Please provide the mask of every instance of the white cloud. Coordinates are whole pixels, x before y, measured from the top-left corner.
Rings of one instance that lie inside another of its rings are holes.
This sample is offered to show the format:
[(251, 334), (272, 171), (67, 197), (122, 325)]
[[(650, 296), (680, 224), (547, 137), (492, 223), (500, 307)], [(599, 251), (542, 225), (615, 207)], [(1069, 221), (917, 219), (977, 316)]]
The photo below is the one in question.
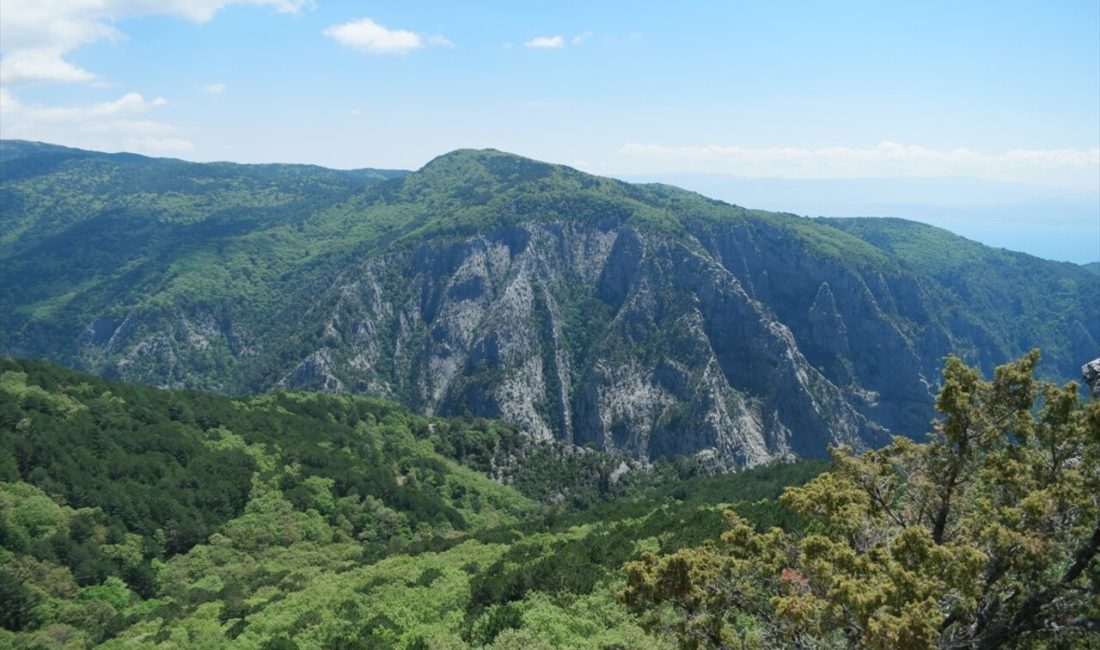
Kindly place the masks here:
[(658, 145), (629, 143), (620, 148), (619, 153), (653, 170), (658, 165), (662, 171), (692, 171), (715, 172), (757, 177), (816, 178), (842, 178), (915, 176), (920, 177), (965, 176), (1011, 182), (1030, 182), (1060, 185), (1095, 186), (1100, 175), (1100, 148), (1036, 150), (1017, 149), (997, 154), (985, 154), (962, 148), (943, 150), (884, 141), (872, 148), (831, 147), (814, 149), (791, 147), (754, 148), (712, 145), (671, 147)]
[(137, 93), (129, 93), (115, 100), (79, 106), (61, 107), (29, 106), (21, 104), (8, 90), (0, 90), (0, 138), (14, 138), (63, 143), (70, 146), (107, 151), (128, 151), (153, 154), (176, 153), (190, 151), (194, 148), (190, 142), (177, 136), (175, 128), (170, 124), (136, 117), (166, 106), (168, 102), (164, 98), (158, 97), (150, 101)]
[(404, 54), (428, 45), (435, 46), (449, 46), (454, 44), (442, 35), (426, 35), (403, 29), (390, 29), (368, 18), (363, 18), (358, 20), (331, 26), (324, 30), (324, 34), (346, 47), (374, 54)]
[(214, 83), (202, 87), (202, 90), (207, 93), (213, 95), (220, 95), (224, 93), (227, 89), (227, 84), (223, 83)]
[[(124, 150), (158, 154), (192, 150), (192, 143), (175, 135), (174, 126), (153, 120), (133, 119), (133, 115), (147, 112), (165, 105), (163, 97), (147, 101), (138, 93), (127, 94), (114, 101), (67, 107), (23, 105), (12, 92), (12, 87), (33, 83), (91, 83), (102, 87), (103, 81), (95, 72), (83, 68), (67, 59), (76, 48), (99, 42), (124, 40), (127, 36), (115, 26), (119, 21), (131, 17), (149, 15), (172, 15), (197, 23), (209, 22), (222, 8), (235, 4), (266, 6), (279, 12), (296, 13), (314, 0), (1, 0), (3, 14), (0, 29), (0, 137), (40, 140), (100, 150)], [(215, 94), (225, 91), (225, 84), (213, 84), (203, 89)]]
[(81, 46), (106, 40), (115, 41), (125, 39), (125, 34), (113, 26), (118, 20), (134, 16), (161, 14), (178, 16), (197, 23), (207, 22), (221, 9), (232, 4), (266, 5), (280, 12), (298, 12), (309, 0), (3, 0), (3, 19), (0, 23), (0, 82), (9, 85), (37, 82), (89, 82), (97, 80), (97, 75), (66, 60), (67, 54)]
[(556, 35), (552, 36), (539, 36), (525, 42), (524, 47), (540, 49), (550, 49), (563, 48), (565, 44), (564, 39), (561, 35)]
[(11, 84), (18, 84), (41, 81), (56, 82), (90, 82), (96, 80), (96, 75), (64, 60), (61, 52), (48, 50), (18, 50), (0, 59), (0, 83)]
[(593, 32), (584, 32), (583, 34), (579, 34), (572, 37), (571, 42), (574, 45), (581, 45), (585, 41), (589, 39), (593, 36)]
[(11, 104), (8, 110), (14, 110), (21, 119), (41, 123), (58, 123), (86, 121), (99, 118), (107, 118), (129, 113), (144, 113), (154, 108), (166, 105), (167, 101), (160, 97), (148, 102), (139, 93), (129, 93), (113, 101), (74, 107), (24, 107), (9, 95)]

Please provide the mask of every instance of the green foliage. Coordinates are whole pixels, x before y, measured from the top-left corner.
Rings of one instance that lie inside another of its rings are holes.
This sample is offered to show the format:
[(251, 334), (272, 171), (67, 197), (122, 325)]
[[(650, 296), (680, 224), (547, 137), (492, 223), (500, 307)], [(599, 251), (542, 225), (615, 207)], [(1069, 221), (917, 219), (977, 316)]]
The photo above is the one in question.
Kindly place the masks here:
[(6, 629), (17, 632), (29, 627), (37, 622), (34, 614), (34, 610), (38, 600), (35, 593), (14, 576), (6, 571), (0, 571), (0, 602), (3, 606), (0, 610), (0, 626)]
[(621, 596), (650, 629), (671, 636), (684, 648), (751, 646), (910, 648), (953, 647), (1096, 647), (1092, 628), (1100, 611), (1097, 577), (1100, 542), (1100, 401), (1081, 405), (1075, 383), (1060, 387), (1032, 379), (1039, 353), (998, 368), (991, 382), (955, 358), (948, 359), (937, 405), (942, 414), (926, 445), (899, 438), (886, 448), (857, 455), (839, 448), (832, 470), (784, 493), (781, 501), (806, 522), (802, 532), (773, 529), (762, 532), (734, 514), (720, 540), (662, 555), (648, 554), (627, 565), (628, 585)]
[[(387, 647), (602, 648), (802, 645), (899, 647), (1092, 643), (1082, 632), (1097, 621), (1096, 521), (1098, 412), (1078, 404), (1075, 390), (1033, 382), (1036, 359), (1030, 356), (987, 381), (957, 360), (949, 361), (938, 406), (946, 414), (927, 446), (904, 441), (858, 457), (840, 450), (831, 471), (816, 463), (783, 464), (716, 478), (688, 459), (667, 459), (647, 468), (624, 457), (558, 444), (533, 444), (517, 427), (481, 418), (423, 418), (382, 400), (282, 392), (238, 399), (113, 383), (37, 362), (0, 360), (0, 647)], [(0, 348), (50, 356), (84, 367), (106, 368), (110, 360), (94, 356), (118, 331), (156, 334), (185, 323), (192, 345), (151, 335), (127, 371), (169, 384), (239, 392), (269, 385), (333, 335), (304, 317), (332, 276), (368, 257), (490, 232), (513, 246), (524, 221), (634, 228), (712, 250), (735, 229), (750, 238), (782, 239), (790, 256), (855, 271), (871, 284), (905, 276), (936, 299), (927, 317), (954, 331), (989, 331), (989, 348), (960, 351), (984, 361), (1040, 342), (1064, 368), (1077, 352), (1065, 333), (1100, 301), (1092, 271), (981, 247), (933, 228), (893, 220), (813, 220), (737, 208), (664, 185), (635, 186), (493, 151), (459, 151), (439, 158), (415, 174), (366, 170), (342, 172), (299, 166), (200, 165), (4, 141), (0, 146)], [(636, 341), (602, 339), (615, 313), (590, 287), (537, 287), (536, 328), (550, 326), (550, 300), (561, 310), (563, 347), (577, 380), (598, 348), (625, 350)], [(674, 334), (639, 325), (645, 354), (656, 357), (675, 344)], [(691, 295), (662, 289), (661, 299), (684, 310)], [(502, 380), (486, 363), (477, 381)], [(681, 416), (671, 408), (661, 415), (671, 428)], [(547, 348), (543, 365), (558, 363)]]
[[(615, 596), (624, 585), (621, 565), (647, 551), (673, 551), (719, 534), (723, 508), (735, 503), (763, 526), (782, 518), (756, 500), (776, 496), (788, 481), (804, 481), (820, 470), (820, 465), (777, 466), (725, 477), (694, 476), (700, 469), (689, 462), (665, 463), (649, 471), (634, 466), (601, 496), (598, 469), (618, 467), (621, 458), (551, 446), (545, 455), (513, 427), (486, 420), (424, 418), (377, 399), (282, 393), (235, 400), (192, 392), (172, 392), (102, 380), (39, 362), (3, 360), (0, 440), (44, 460), (42, 465), (18, 463), (0, 486), (0, 597), (4, 602), (0, 647), (238, 647), (362, 648), (559, 647), (668, 647), (664, 641), (646, 635)], [(215, 518), (175, 489), (200, 489), (196, 463), (214, 467), (227, 458), (229, 485), (244, 485), (244, 504)], [(135, 504), (160, 490), (162, 499), (181, 500), (173, 516), (197, 526), (210, 522), (193, 544), (178, 548), (156, 512)], [(549, 485), (559, 470), (560, 489), (585, 498), (543, 508), (475, 470), (498, 470), (515, 483)], [(125, 495), (95, 476), (98, 462), (127, 468)], [(161, 430), (174, 434), (169, 453), (149, 453), (169, 443), (156, 438)], [(82, 480), (66, 463), (79, 462), (93, 469)], [(82, 421), (80, 437), (64, 430)], [(108, 510), (128, 498), (134, 506)], [(65, 440), (65, 450), (54, 450), (53, 440)], [(688, 492), (674, 497), (678, 484)]]
[[(237, 401), (195, 393), (173, 393), (93, 379), (40, 363), (5, 361), (0, 391), (14, 383), (31, 381), (54, 387), (55, 401), (72, 400), (81, 408), (56, 409), (30, 391), (8, 393), (19, 410), (10, 416), (15, 425), (0, 430), (0, 448), (12, 450), (22, 479), (59, 494), (78, 507), (93, 498), (105, 508), (108, 524), (121, 524), (127, 531), (149, 537), (162, 530), (168, 554), (183, 551), (235, 516), (241, 515), (250, 494), (257, 497), (251, 476), (257, 470), (266, 478), (281, 471), (277, 485), (293, 508), (350, 524), (349, 534), (357, 535), (378, 518), (369, 512), (371, 498), (382, 507), (400, 510), (412, 529), (422, 523), (464, 529), (471, 519), (493, 521), (494, 513), (519, 512), (528, 507), (521, 498), (435, 454), (409, 431), (417, 419), (390, 404), (375, 400), (282, 394)], [(474, 438), (461, 424), (441, 420), (439, 448), (447, 437)], [(472, 510), (475, 497), (483, 514)]]
[(521, 628), (523, 624), (522, 614), (518, 608), (510, 603), (503, 605), (494, 605), (487, 610), (472, 624), (469, 632), (465, 637), (467, 641), (478, 646), (491, 644), (504, 630)]
[[(290, 288), (308, 286), (321, 268), (319, 260), (347, 247), (340, 224), (317, 232), (303, 219), (350, 200), (367, 187), (404, 174), (377, 170), (334, 171), (311, 166), (203, 164), (122, 154), (102, 154), (16, 141), (5, 141), (0, 210), (0, 256), (5, 270), (0, 276), (3, 322), (0, 339), (5, 350), (25, 326), (40, 332), (42, 345), (56, 351), (81, 335), (90, 322), (97, 333), (122, 322), (121, 310), (154, 313), (168, 305), (202, 309), (217, 306), (224, 317), (248, 322), (253, 314), (270, 322)], [(225, 381), (232, 365), (232, 350), (211, 349), (191, 361), (208, 386)]]
[(132, 593), (121, 579), (115, 576), (109, 576), (102, 585), (90, 587), (81, 590), (78, 598), (82, 600), (96, 600), (104, 602), (118, 611), (124, 610), (132, 599)]
[[(184, 550), (211, 533), (216, 526), (239, 513), (247, 498), (253, 461), (238, 449), (214, 453), (197, 435), (188, 435), (188, 425), (172, 420), (167, 413), (166, 396), (150, 390), (118, 386), (119, 395), (110, 390), (116, 386), (80, 378), (43, 364), (18, 364), (0, 361), (0, 393), (16, 407), (7, 424), (0, 426), (0, 451), (15, 460), (19, 477), (79, 508), (96, 504), (107, 514), (102, 524), (109, 528), (116, 526), (151, 539), (159, 529), (165, 537), (166, 550), (171, 553)], [(54, 542), (55, 552), (76, 562), (94, 539), (85, 533), (74, 539)], [(52, 393), (48, 400), (38, 394), (46, 389)], [(76, 380), (66, 386), (59, 385), (69, 379)]]

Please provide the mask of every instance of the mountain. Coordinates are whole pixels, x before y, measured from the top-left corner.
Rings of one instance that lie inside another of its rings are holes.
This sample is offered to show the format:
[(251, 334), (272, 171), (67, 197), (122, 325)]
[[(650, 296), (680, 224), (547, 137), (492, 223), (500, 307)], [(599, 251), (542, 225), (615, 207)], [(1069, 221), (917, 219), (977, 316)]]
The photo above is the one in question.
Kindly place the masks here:
[(6, 354), (46, 358), (103, 375), (158, 385), (241, 393), (290, 388), (382, 396), (425, 414), (500, 417), (531, 434), (651, 459), (690, 453), (731, 469), (789, 456), (823, 456), (828, 445), (879, 446), (895, 433), (919, 437), (927, 430), (942, 359), (953, 352), (987, 370), (1035, 346), (1043, 348), (1046, 376), (1069, 378), (1100, 348), (1100, 278), (1081, 267), (988, 248), (934, 228), (900, 220), (816, 220), (737, 207), (665, 185), (633, 185), (495, 151), (461, 150), (439, 157), (416, 172), (336, 171), (306, 166), (202, 164), (4, 142), (0, 180), (3, 330), (0, 348)]

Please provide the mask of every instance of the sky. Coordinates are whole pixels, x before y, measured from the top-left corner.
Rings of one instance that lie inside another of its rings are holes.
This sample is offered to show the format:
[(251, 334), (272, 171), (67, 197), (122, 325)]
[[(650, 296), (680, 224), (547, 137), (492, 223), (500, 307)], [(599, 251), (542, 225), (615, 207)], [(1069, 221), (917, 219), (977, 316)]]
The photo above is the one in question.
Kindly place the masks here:
[[(639, 2), (347, 2), (324, 0), (0, 0), (0, 135), (107, 151), (121, 150), (200, 161), (299, 162), (335, 167), (418, 168), (435, 156), (460, 147), (489, 147), (618, 177), (713, 179), (791, 179), (807, 183), (839, 179), (973, 179), (970, 204), (1000, 185), (1035, 189), (1022, 203), (1062, 191), (1075, 208), (1020, 217), (1044, 244), (1029, 252), (1057, 259), (1100, 260), (1100, 1), (994, 2)], [(933, 194), (917, 203), (949, 211), (955, 208)], [(840, 213), (825, 191), (816, 214)], [(732, 182), (710, 194), (727, 194), (743, 186)], [(1055, 225), (1069, 220), (1076, 225), (1063, 233)], [(992, 195), (982, 209), (1004, 202)]]

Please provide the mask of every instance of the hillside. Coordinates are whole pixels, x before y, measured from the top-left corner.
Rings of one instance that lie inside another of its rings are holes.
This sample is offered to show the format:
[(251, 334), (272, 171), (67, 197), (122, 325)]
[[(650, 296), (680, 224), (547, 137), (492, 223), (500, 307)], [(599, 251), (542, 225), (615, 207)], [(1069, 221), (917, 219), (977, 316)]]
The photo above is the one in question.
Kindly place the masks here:
[[(422, 418), (383, 401), (290, 392), (237, 400), (191, 391), (170, 392), (100, 379), (40, 362), (0, 361), (0, 648), (236, 647), (431, 648), (493, 645), (497, 647), (671, 647), (668, 642), (645, 634), (616, 596), (624, 584), (623, 563), (648, 551), (671, 552), (716, 536), (723, 528), (722, 504), (743, 502), (742, 512), (764, 525), (792, 522), (773, 501), (784, 486), (804, 482), (824, 467), (806, 463), (683, 482), (660, 468), (603, 478), (619, 496), (578, 514), (567, 499), (553, 509), (519, 493), (536, 494), (541, 480), (555, 484), (558, 495), (585, 488), (585, 470), (598, 455), (536, 455), (512, 427), (494, 422)], [(504, 476), (515, 488), (487, 476), (508, 458), (518, 463)]]
[(821, 457), (829, 444), (878, 447), (893, 434), (922, 435), (930, 418), (942, 359), (951, 352), (986, 369), (1042, 345), (1046, 376), (1070, 377), (1100, 346), (1100, 278), (1080, 267), (989, 249), (933, 228), (897, 220), (827, 222), (740, 208), (663, 185), (632, 185), (494, 151), (457, 150), (414, 172), (339, 172), (310, 167), (197, 164), (5, 142), (0, 175), (2, 350), (9, 354), (45, 358), (107, 376), (157, 385), (242, 393), (284, 388), (373, 395), (392, 399), (420, 413), (502, 418), (538, 439), (556, 439), (651, 459), (691, 453), (725, 468), (752, 466), (793, 455)]
[[(493, 649), (733, 647), (1094, 648), (1100, 530), (1099, 401), (1082, 402), (1077, 388), (1033, 381), (1037, 352), (998, 368), (991, 381), (953, 357), (947, 361), (930, 442), (922, 445), (900, 437), (884, 448), (860, 454), (837, 449), (832, 463), (802, 462), (689, 479), (674, 466), (600, 470), (601, 498), (575, 506), (553, 494), (541, 504), (522, 494), (542, 478), (564, 490), (584, 487), (592, 460), (622, 461), (599, 454), (532, 444), (509, 425), (481, 420), (425, 418), (378, 399), (285, 392), (239, 399), (109, 381), (36, 361), (0, 360), (0, 648), (67, 648), (489, 648)], [(498, 482), (477, 468), (493, 473), (510, 464)]]

